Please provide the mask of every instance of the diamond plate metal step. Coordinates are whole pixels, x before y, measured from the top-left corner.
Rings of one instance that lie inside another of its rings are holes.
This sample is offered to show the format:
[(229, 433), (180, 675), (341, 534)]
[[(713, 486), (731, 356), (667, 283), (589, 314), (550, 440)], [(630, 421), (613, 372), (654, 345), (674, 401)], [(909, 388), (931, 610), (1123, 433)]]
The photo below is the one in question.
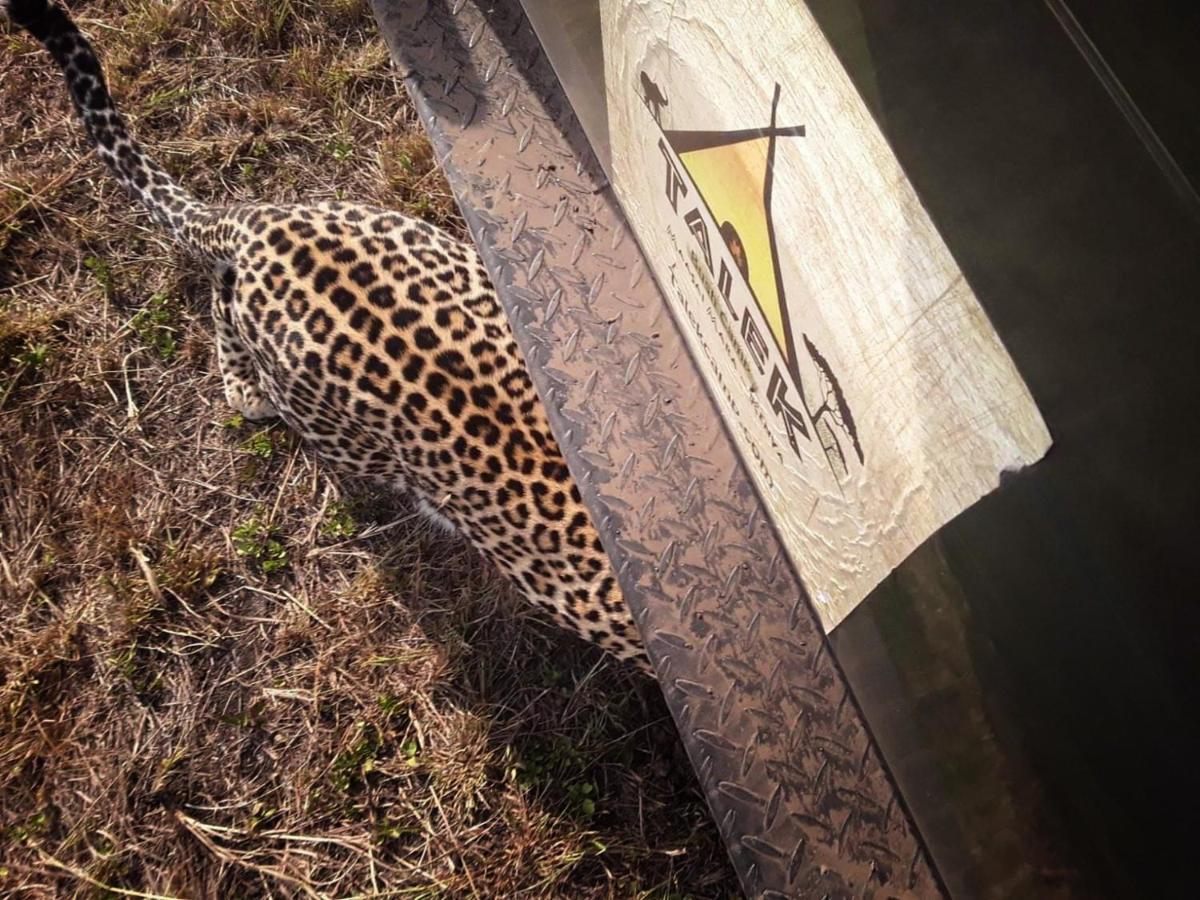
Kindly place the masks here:
[(644, 637), (666, 698), (748, 897), (938, 897), (944, 894), (787, 559), (624, 218), (517, 0), (425, 2), (372, 0), (372, 6), (510, 318), (563, 450), (592, 512)]

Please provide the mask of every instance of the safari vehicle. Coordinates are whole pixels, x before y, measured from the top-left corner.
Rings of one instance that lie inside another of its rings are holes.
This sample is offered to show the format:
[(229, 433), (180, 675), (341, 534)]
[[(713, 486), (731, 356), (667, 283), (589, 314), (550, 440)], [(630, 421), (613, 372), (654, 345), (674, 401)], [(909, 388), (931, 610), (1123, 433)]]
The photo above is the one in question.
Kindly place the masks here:
[(617, 567), (682, 736), (747, 894), (758, 897), (1192, 897), (1200, 554), (1193, 549), (1200, 483), (1193, 457), (1200, 285), (1200, 19), (1195, 11), (1078, 0), (999, 4), (594, 0), (373, 0), (375, 11), (504, 301), (560, 439)]

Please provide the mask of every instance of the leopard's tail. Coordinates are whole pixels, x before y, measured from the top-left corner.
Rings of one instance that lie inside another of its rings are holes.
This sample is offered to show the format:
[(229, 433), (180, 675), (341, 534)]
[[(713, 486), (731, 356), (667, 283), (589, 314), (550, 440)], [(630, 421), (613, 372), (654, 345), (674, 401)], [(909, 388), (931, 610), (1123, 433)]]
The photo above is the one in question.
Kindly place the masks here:
[(100, 62), (87, 38), (83, 35), (62, 6), (49, 0), (0, 0), (0, 18), (7, 17), (42, 43), (63, 70), (71, 98), (93, 145), (120, 183), (148, 209), (155, 221), (171, 230), (188, 250), (213, 259), (224, 259), (228, 255), (220, 245), (220, 232), (212, 212), (184, 189), (133, 140), (108, 90)]

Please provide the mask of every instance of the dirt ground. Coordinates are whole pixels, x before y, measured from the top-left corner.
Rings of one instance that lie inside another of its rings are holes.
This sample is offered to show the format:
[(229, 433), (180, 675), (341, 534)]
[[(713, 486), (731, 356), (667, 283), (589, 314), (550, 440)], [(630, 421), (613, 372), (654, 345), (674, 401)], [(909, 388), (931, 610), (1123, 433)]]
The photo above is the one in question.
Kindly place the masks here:
[[(540, 621), (468, 548), (431, 530), (400, 499), (339, 480), (278, 427), (251, 428), (224, 406), (216, 370), (205, 280), (104, 175), (71, 115), (59, 74), (32, 40), (0, 27), (0, 895), (7, 897), (725, 897), (737, 893), (727, 860), (655, 685)], [(362, 199), (418, 215), (461, 234), (461, 223), (363, 2), (102, 0), (71, 5), (107, 61), (114, 91), (145, 144), (200, 197), (214, 201)]]

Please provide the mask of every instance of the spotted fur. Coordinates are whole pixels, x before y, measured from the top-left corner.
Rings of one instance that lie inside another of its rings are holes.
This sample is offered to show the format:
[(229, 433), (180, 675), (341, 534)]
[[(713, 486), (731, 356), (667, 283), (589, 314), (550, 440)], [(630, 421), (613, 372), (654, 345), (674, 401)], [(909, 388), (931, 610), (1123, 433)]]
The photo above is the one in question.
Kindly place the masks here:
[(640, 641), (592, 522), (563, 459), (489, 279), (475, 251), (425, 223), (369, 206), (333, 203), (310, 206), (206, 206), (190, 195), (137, 146), (114, 105), (94, 50), (61, 6), (46, 0), (0, 0), (0, 12), (35, 36), (58, 62), (89, 137), (116, 177), (186, 249), (211, 266), (215, 282), (212, 311), (226, 401), (251, 420), (279, 415), (329, 461), (351, 473), (379, 479), (412, 492), (421, 508), (461, 533), (558, 623), (617, 656), (646, 666)]

